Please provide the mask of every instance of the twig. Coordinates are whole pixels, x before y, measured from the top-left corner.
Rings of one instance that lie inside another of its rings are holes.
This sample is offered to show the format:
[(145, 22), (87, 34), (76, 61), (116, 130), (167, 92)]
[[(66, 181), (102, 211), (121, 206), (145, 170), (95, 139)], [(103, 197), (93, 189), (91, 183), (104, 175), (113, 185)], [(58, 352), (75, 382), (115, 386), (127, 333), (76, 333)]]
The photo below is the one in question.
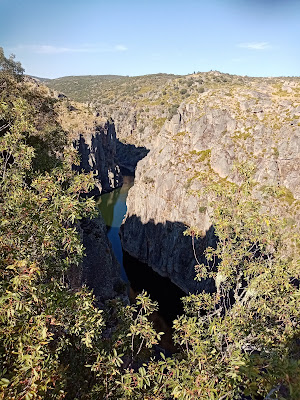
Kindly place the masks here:
[(278, 385), (269, 391), (269, 392), (264, 399), (265, 400), (273, 400), (270, 396), (275, 392), (279, 390), (281, 385), (280, 384)]
[(197, 258), (195, 250), (194, 239), (194, 235), (192, 232), (192, 245), (195, 259), (198, 265), (200, 265), (200, 263), (198, 259)]

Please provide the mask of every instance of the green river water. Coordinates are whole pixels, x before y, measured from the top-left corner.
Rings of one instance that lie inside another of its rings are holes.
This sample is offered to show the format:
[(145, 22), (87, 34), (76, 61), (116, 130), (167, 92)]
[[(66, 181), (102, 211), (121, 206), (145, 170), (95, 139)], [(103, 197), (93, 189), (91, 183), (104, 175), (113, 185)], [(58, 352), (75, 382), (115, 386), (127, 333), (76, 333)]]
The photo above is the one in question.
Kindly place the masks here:
[(124, 268), (123, 263), (123, 253), (120, 239), (119, 234), (119, 230), (127, 210), (126, 201), (129, 189), (133, 186), (134, 178), (130, 176), (124, 176), (123, 178), (124, 182), (122, 186), (109, 193), (103, 194), (99, 199), (97, 204), (100, 210), (102, 216), (108, 229), (107, 235), (110, 242), (111, 242), (112, 248), (117, 259), (121, 266), (122, 278), (126, 281), (128, 281)]

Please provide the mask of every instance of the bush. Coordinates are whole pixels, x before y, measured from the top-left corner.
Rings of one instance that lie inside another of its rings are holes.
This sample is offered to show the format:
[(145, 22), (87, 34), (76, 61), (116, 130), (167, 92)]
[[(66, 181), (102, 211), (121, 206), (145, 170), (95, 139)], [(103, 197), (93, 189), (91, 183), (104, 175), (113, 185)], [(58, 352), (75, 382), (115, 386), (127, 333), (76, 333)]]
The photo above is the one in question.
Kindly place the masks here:
[[(181, 350), (178, 356), (144, 364), (144, 369), (133, 373), (127, 373), (123, 379), (127, 398), (133, 399), (134, 387), (146, 390), (148, 394), (161, 393), (161, 399), (211, 399), (272, 398), (286, 398), (296, 400), (300, 398), (299, 365), (299, 347), (298, 343), (300, 315), (298, 304), (299, 289), (297, 280), (300, 274), (300, 268), (298, 260), (299, 232), (294, 225), (293, 231), (288, 231), (285, 219), (274, 214), (275, 204), (268, 204), (268, 208), (262, 211), (262, 205), (252, 194), (256, 184), (251, 178), (250, 168), (240, 165), (239, 172), (243, 181), (240, 186), (215, 177), (203, 175), (202, 182), (211, 180), (204, 191), (214, 199), (208, 208), (201, 206), (200, 211), (209, 212), (218, 240), (215, 247), (208, 247), (205, 251), (207, 262), (196, 266), (198, 280), (214, 279), (216, 293), (204, 293), (189, 295), (183, 299), (185, 314), (174, 321), (174, 339)], [(192, 244), (198, 233), (194, 227), (185, 232), (192, 236)]]
[[(215, 292), (194, 294), (183, 298), (185, 314), (173, 322), (174, 340), (179, 352), (171, 357), (153, 357), (162, 334), (155, 331), (149, 317), (158, 307), (145, 293), (138, 295), (134, 305), (125, 307), (115, 300), (106, 305), (105, 312), (96, 308), (94, 296), (84, 288), (72, 288), (71, 274), (79, 267), (84, 251), (75, 221), (94, 215), (94, 200), (80, 196), (93, 186), (93, 176), (72, 172), (72, 164), (79, 162), (70, 143), (61, 154), (60, 164), (44, 166), (44, 173), (34, 168), (35, 142), (30, 146), (27, 140), (37, 133), (37, 104), (26, 99), (28, 91), (15, 76), (16, 70), (0, 71), (0, 77), (9, 89), (0, 102), (0, 178), (1, 182), (0, 207), (1, 217), (0, 344), (1, 354), (0, 399), (110, 399), (114, 400), (171, 399), (193, 400), (277, 398), (296, 400), (300, 399), (299, 337), (300, 333), (299, 284), (300, 273), (299, 256), (300, 241), (297, 220), (299, 205), (287, 189), (266, 187), (261, 194), (252, 176), (256, 173), (251, 165), (242, 164), (237, 167), (240, 185), (220, 178), (210, 170), (201, 174), (203, 188), (199, 212), (209, 214), (217, 240), (214, 247), (204, 249), (206, 261), (201, 264), (195, 257), (197, 277), (205, 285), (208, 279), (214, 282)], [(195, 227), (186, 230), (195, 251), (195, 238), (201, 234)], [(52, 134), (40, 128), (39, 137), (43, 139)], [(59, 148), (60, 142), (52, 139), (53, 152)], [(180, 105), (174, 104), (168, 111), (174, 115)], [(145, 183), (153, 184), (153, 178), (145, 177)], [(46, 107), (40, 107), (41, 114), (50, 110)], [(202, 204), (209, 198), (209, 204)]]
[(168, 108), (169, 115), (168, 119), (171, 120), (173, 116), (177, 114), (177, 112), (179, 105), (177, 104), (175, 104)]

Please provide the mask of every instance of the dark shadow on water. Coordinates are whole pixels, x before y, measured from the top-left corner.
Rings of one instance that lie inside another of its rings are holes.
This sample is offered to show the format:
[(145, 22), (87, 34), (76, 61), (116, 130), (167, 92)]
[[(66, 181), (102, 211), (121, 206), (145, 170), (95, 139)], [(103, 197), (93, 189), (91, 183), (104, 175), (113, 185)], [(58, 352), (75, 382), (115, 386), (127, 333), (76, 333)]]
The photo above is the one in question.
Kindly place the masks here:
[[(130, 246), (131, 255), (123, 249), (123, 265), (130, 284), (133, 297), (144, 290), (149, 294), (151, 299), (157, 301), (159, 306), (158, 312), (152, 315), (155, 330), (165, 332), (159, 346), (169, 355), (178, 351), (172, 339), (173, 329), (173, 321), (184, 312), (182, 300), (188, 293), (215, 292), (214, 280), (207, 279), (200, 282), (195, 280), (196, 273), (195, 268), (196, 263), (192, 243), (192, 238), (183, 234), (187, 227), (183, 223), (168, 221), (156, 224), (152, 221), (142, 225), (140, 218), (134, 215), (129, 217), (121, 227), (121, 236), (126, 245), (126, 249)], [(216, 246), (216, 240), (212, 226), (203, 238), (195, 239), (195, 250), (198, 261), (205, 263), (204, 251), (207, 246)]]
[(159, 313), (170, 327), (175, 318), (183, 313), (183, 308), (181, 298), (186, 295), (182, 290), (175, 285), (167, 278), (161, 276), (155, 272), (146, 264), (141, 262), (124, 251), (123, 254), (123, 264), (131, 287), (135, 293), (141, 293), (144, 289), (150, 295), (151, 299), (157, 301), (159, 305)]

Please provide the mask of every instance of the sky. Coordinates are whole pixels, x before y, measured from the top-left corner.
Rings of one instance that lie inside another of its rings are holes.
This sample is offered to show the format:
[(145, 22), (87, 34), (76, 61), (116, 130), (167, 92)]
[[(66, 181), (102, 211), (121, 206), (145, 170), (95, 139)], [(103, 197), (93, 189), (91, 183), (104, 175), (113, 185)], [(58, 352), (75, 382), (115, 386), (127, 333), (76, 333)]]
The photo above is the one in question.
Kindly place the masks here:
[(0, 0), (0, 44), (3, 48), (6, 56), (13, 53), (29, 75), (47, 78), (54, 78), (72, 75), (93, 75), (112, 74), (133, 76), (156, 73), (186, 74), (214, 70), (233, 74), (253, 76), (300, 76), (300, 0), (118, 0)]

